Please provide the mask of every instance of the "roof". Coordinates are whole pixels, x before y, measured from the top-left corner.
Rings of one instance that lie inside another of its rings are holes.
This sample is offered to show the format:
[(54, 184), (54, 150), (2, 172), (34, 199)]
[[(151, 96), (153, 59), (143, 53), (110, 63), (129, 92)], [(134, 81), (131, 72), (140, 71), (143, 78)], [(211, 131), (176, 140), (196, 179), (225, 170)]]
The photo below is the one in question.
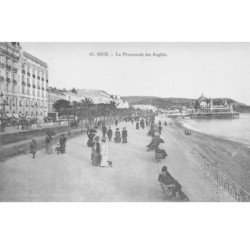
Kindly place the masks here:
[(203, 94), (202, 92), (202, 95), (196, 100), (200, 103), (203, 101), (207, 102), (208, 98), (206, 98)]

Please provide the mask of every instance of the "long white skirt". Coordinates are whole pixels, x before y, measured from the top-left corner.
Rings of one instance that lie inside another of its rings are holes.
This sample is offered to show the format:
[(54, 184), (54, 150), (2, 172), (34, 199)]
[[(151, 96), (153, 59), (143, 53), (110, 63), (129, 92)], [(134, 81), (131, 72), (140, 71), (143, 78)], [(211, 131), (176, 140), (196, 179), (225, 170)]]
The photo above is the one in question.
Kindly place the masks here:
[(108, 167), (108, 156), (106, 155), (101, 155), (101, 159), (100, 166), (104, 167)]

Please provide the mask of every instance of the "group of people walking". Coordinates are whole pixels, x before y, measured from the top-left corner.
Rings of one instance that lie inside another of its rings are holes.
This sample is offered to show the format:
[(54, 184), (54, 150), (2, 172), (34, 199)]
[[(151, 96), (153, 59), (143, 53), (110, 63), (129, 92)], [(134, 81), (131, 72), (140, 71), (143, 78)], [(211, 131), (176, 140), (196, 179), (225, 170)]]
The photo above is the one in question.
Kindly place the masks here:
[[(112, 166), (112, 161), (109, 160), (108, 155), (108, 151), (107, 138), (109, 142), (111, 142), (113, 138), (113, 131), (111, 127), (107, 128), (105, 124), (103, 123), (101, 127), (102, 137), (100, 141), (100, 137), (96, 135), (97, 133), (96, 129), (91, 129), (87, 132), (88, 136), (87, 146), (92, 148), (91, 159), (93, 167), (94, 166), (100, 166), (104, 167), (108, 166)], [(121, 133), (119, 128), (116, 128), (116, 130), (114, 134), (114, 142), (117, 143), (126, 143), (128, 142), (127, 137), (128, 137), (128, 133), (126, 127), (123, 127), (122, 133)], [(118, 124), (118, 120), (115, 120), (115, 124)]]
[[(56, 153), (59, 154), (64, 154), (66, 150), (66, 144), (67, 138), (66, 140), (65, 134), (62, 134), (59, 141), (56, 146), (55, 149)], [(53, 139), (51, 135), (47, 135), (45, 139), (45, 153), (48, 154), (52, 154), (52, 143)], [(36, 140), (34, 139), (33, 138), (30, 144), (30, 153), (32, 154), (32, 158), (35, 158), (37, 150), (38, 150), (38, 144)]]

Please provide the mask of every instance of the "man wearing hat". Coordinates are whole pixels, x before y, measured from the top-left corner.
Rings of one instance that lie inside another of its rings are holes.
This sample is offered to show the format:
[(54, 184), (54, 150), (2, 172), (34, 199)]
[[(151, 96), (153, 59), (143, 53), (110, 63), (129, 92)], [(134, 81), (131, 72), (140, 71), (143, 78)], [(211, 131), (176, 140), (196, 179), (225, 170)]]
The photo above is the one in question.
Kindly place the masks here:
[(59, 142), (60, 144), (60, 153), (63, 154), (65, 153), (66, 143), (67, 140), (66, 139), (65, 134), (62, 134)]
[(107, 131), (109, 141), (111, 141), (113, 133), (112, 129), (110, 128), (112, 127), (109, 127), (108, 132)]
[(164, 166), (163, 165), (162, 170), (158, 178), (158, 180), (160, 183), (161, 188), (163, 192), (164, 200), (171, 198), (173, 189), (174, 188), (173, 179), (169, 172), (168, 171), (166, 166)]
[(128, 134), (126, 128), (127, 127), (124, 127), (122, 133), (122, 143), (127, 143), (127, 138)]
[(168, 171), (166, 166), (164, 166), (163, 165), (162, 170), (158, 178), (158, 180), (160, 183), (161, 188), (163, 192), (164, 198), (165, 200), (168, 199), (176, 198), (176, 194), (178, 193), (179, 199), (183, 201), (189, 201), (188, 197), (186, 195), (182, 190), (182, 187), (176, 179), (172, 177), (170, 173)]

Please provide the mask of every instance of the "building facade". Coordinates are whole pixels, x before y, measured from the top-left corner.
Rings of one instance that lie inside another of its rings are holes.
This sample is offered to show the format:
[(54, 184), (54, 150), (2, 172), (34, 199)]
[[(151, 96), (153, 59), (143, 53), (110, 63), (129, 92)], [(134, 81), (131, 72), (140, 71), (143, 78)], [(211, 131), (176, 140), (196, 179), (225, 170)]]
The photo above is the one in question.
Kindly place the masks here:
[(15, 117), (39, 117), (41, 118), (47, 116), (48, 110), (48, 99), (47, 92), (49, 80), (48, 75), (48, 68), (47, 64), (22, 49), (19, 43), (15, 42), (11, 42), (7, 43), (0, 43), (0, 91), (5, 101), (5, 114), (12, 115)]

